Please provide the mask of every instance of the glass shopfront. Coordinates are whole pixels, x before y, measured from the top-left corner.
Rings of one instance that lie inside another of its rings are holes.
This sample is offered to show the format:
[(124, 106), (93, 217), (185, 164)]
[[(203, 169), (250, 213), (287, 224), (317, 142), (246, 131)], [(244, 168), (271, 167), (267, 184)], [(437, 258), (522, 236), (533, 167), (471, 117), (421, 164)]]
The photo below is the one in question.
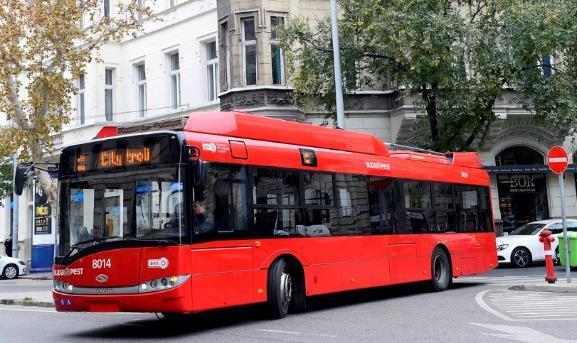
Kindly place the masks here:
[(497, 175), (499, 198), (499, 206), (503, 223), (503, 230), (507, 232), (512, 230), (517, 227), (528, 222), (545, 219), (549, 218), (546, 185), (546, 174), (515, 174), (511, 175)]
[(495, 157), (495, 165), (490, 172), (496, 174), (499, 197), (499, 206), (504, 231), (508, 232), (519, 226), (532, 221), (548, 219), (549, 215), (547, 196), (547, 176), (549, 172), (542, 154), (528, 147), (520, 146), (514, 146), (504, 150)]

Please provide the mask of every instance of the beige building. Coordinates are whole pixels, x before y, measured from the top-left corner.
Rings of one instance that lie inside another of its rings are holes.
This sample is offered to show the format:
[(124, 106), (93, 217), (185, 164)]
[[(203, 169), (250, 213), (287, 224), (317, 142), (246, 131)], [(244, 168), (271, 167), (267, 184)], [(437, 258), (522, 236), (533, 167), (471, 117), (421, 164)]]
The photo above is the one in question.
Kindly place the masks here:
[[(220, 78), (220, 110), (241, 110), (257, 114), (319, 124), (325, 120), (321, 113), (303, 113), (291, 99), (290, 77), (286, 73), (284, 52), (278, 46), (275, 27), (289, 22), (291, 18), (298, 17), (313, 21), (325, 18), (330, 14), (330, 0), (251, 0), (247, 1), (217, 0)], [(494, 122), (484, 143), (476, 142), (476, 147), (491, 177), (493, 211), (496, 221), (508, 229), (530, 221), (560, 216), (560, 196), (557, 176), (550, 173), (544, 163), (548, 149), (554, 145), (563, 145), (571, 154), (574, 150), (570, 138), (552, 128), (537, 126), (516, 98), (514, 92), (510, 92), (494, 108), (499, 119)], [(370, 133), (387, 142), (403, 144), (426, 130), (417, 119), (422, 113), (416, 111), (411, 99), (398, 99), (398, 95), (391, 90), (360, 90), (345, 97), (345, 129)], [(568, 216), (577, 216), (576, 184), (573, 168), (565, 177), (565, 191)]]

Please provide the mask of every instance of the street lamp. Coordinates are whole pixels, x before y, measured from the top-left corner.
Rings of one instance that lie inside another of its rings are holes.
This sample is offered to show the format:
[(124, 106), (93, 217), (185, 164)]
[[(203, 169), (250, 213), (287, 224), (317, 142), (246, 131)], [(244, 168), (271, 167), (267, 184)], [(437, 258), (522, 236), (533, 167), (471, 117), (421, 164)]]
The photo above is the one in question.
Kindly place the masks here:
[(335, 89), (336, 104), (337, 118), (337, 126), (342, 129), (345, 129), (344, 122), (344, 108), (342, 90), (341, 68), (340, 53), (340, 48), (338, 32), (337, 11), (337, 5), (336, 0), (331, 0), (331, 25), (332, 31), (333, 53), (334, 67)]

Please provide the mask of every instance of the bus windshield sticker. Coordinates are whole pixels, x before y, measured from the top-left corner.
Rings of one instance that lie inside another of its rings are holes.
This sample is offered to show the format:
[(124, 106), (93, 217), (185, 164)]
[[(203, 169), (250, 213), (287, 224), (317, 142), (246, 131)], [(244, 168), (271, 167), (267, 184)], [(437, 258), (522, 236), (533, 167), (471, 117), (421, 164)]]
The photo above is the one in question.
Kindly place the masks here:
[(165, 269), (167, 268), (169, 264), (169, 260), (167, 258), (163, 257), (162, 258), (156, 259), (148, 259), (147, 264), (148, 268), (156, 268)]
[(203, 150), (211, 151), (211, 152), (215, 153), (217, 150), (216, 144), (212, 143), (203, 143), (202, 146)]

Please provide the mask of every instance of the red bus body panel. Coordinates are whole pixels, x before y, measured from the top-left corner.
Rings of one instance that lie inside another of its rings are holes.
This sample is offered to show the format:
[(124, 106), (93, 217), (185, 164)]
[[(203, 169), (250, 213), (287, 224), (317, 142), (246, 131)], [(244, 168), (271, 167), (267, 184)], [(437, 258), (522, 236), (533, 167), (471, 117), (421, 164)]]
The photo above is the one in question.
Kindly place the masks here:
[[(92, 260), (111, 258), (112, 268), (106, 271), (110, 281), (107, 285), (132, 286), (157, 278), (175, 275), (190, 275), (186, 282), (171, 290), (152, 293), (124, 295), (71, 295), (54, 291), (56, 309), (60, 311), (127, 311), (150, 312), (192, 312), (267, 301), (267, 270), (278, 256), (289, 255), (301, 262), (304, 270), (307, 296), (431, 279), (431, 256), (434, 249), (441, 244), (450, 254), (453, 277), (486, 272), (497, 266), (495, 234), (491, 232), (469, 233), (419, 234), (229, 240), (204, 242), (187, 246), (136, 248), (107, 251), (82, 258), (68, 266), (54, 266), (55, 279), (85, 287), (102, 287), (95, 279), (102, 270), (92, 268)], [(186, 145), (198, 148), (202, 161), (288, 168), (293, 169), (348, 173), (485, 186), (489, 186), (489, 176), (480, 167), (480, 160), (475, 153), (455, 153), (449, 157), (434, 157), (424, 154), (388, 151), (386, 145), (369, 135), (229, 112), (198, 115), (192, 114), (185, 128)], [(317, 167), (302, 166), (300, 148), (313, 149), (316, 155)], [(170, 261), (167, 269), (149, 268), (146, 261), (163, 257)], [(62, 276), (64, 269), (79, 270), (83, 273)]]

